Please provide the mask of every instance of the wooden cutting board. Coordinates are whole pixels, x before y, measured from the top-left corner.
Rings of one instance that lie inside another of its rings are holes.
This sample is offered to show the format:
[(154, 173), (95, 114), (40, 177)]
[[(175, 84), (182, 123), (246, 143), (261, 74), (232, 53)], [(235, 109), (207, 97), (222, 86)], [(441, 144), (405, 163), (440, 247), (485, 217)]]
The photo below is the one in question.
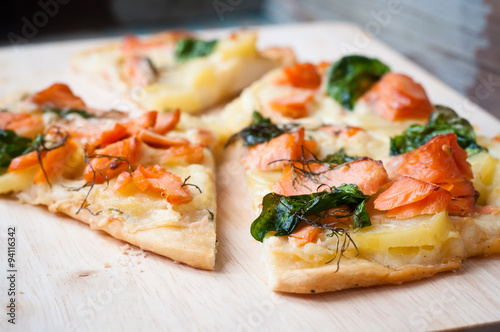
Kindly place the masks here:
[[(137, 255), (134, 248), (123, 255), (124, 242), (116, 240), (79, 222), (60, 215), (53, 215), (43, 208), (24, 205), (5, 197), (0, 200), (0, 297), (2, 304), (7, 303), (7, 230), (9, 226), (16, 226), (17, 310), (16, 325), (7, 324), (7, 315), (0, 315), (0, 330), (17, 331), (39, 330), (62, 331), (209, 330), (259, 331), (284, 330), (418, 330), (443, 329), (481, 324), (500, 320), (500, 255), (468, 259), (460, 270), (441, 274), (425, 280), (398, 285), (374, 287), (311, 295), (289, 295), (272, 293), (266, 286), (260, 246), (250, 235), (251, 212), (242, 169), (238, 162), (238, 153), (231, 150), (219, 160), (218, 183), (218, 252), (215, 272), (196, 270), (155, 254)], [(424, 85), (433, 102), (451, 106), (478, 126), (480, 134), (493, 135), (500, 130), (500, 122), (400, 55), (350, 24), (316, 23), (299, 25), (260, 27), (260, 46), (292, 46), (301, 61), (333, 60), (345, 54), (354, 52), (379, 57), (395, 71), (405, 73)], [(113, 95), (74, 75), (69, 68), (69, 57), (77, 51), (107, 40), (94, 40), (34, 45), (0, 49), (0, 96), (21, 90), (37, 90), (57, 81), (66, 82), (91, 105), (101, 108), (118, 107), (127, 109), (130, 105), (119, 96)], [(226, 31), (208, 31), (206, 35), (215, 36)]]

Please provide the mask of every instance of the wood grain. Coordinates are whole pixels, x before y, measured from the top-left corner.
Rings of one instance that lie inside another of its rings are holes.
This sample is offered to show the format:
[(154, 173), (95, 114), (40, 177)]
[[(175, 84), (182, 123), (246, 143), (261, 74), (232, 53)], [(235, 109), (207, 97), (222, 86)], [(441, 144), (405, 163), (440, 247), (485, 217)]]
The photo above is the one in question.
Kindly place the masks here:
[[(218, 250), (215, 272), (202, 271), (178, 264), (154, 254), (144, 257), (122, 254), (120, 248), (124, 243), (66, 217), (49, 213), (44, 208), (24, 205), (5, 197), (0, 200), (0, 300), (6, 302), (6, 232), (9, 225), (17, 225), (18, 291), (18, 313), (16, 326), (7, 325), (4, 314), (0, 319), (0, 331), (52, 331), (167, 330), (238, 331), (317, 330), (321, 331), (342, 330), (352, 331), (369, 329), (375, 331), (430, 330), (460, 327), (497, 321), (500, 317), (500, 256), (468, 259), (459, 271), (446, 273), (425, 280), (399, 285), (355, 289), (311, 296), (276, 294), (267, 290), (259, 243), (253, 240), (248, 232), (251, 219), (250, 204), (245, 192), (245, 181), (237, 151), (231, 149), (218, 156)], [(71, 54), (102, 40), (40, 45), (18, 49), (0, 49), (0, 69), (1, 95), (21, 89), (36, 90), (54, 81), (68, 82), (90, 105), (105, 107), (124, 104), (122, 99), (98, 88), (73, 75), (66, 66)], [(261, 45), (290, 45), (297, 50), (299, 59), (311, 61), (332, 60), (342, 55), (342, 44), (352, 44), (359, 32), (358, 27), (342, 24), (307, 24), (261, 28)], [(453, 105), (465, 116), (474, 114), (471, 120), (481, 128), (481, 133), (492, 134), (498, 131), (499, 123), (488, 114), (403, 57), (371, 38), (363, 53), (381, 58), (396, 70), (406, 73), (423, 83), (434, 102)], [(221, 32), (206, 32), (211, 36)]]

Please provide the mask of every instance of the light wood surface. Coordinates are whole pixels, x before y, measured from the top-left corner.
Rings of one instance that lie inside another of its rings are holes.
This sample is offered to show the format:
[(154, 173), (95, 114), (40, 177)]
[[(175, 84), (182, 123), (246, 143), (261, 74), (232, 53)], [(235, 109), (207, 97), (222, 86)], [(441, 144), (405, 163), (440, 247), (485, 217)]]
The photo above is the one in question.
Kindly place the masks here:
[[(0, 315), (0, 331), (135, 331), (140, 330), (265, 331), (354, 330), (391, 331), (440, 329), (469, 326), (500, 320), (500, 255), (468, 259), (459, 271), (444, 273), (429, 279), (400, 285), (376, 287), (305, 296), (277, 294), (267, 290), (259, 243), (252, 239), (249, 232), (251, 217), (250, 204), (246, 196), (243, 171), (238, 161), (238, 152), (232, 148), (219, 158), (218, 185), (218, 250), (215, 272), (202, 271), (178, 264), (156, 254), (149, 254), (145, 257), (123, 254), (119, 248), (125, 244), (74, 220), (50, 213), (43, 208), (24, 205), (5, 197), (0, 200), (0, 300), (6, 302), (6, 246), (7, 226), (17, 226), (17, 289), (23, 292), (16, 295), (18, 306), (16, 327), (6, 323), (6, 315)], [(90, 41), (40, 45), (0, 50), (0, 96), (19, 89), (36, 90), (56, 81), (66, 82), (91, 105), (100, 107), (129, 106), (118, 96), (114, 96), (73, 75), (67, 67), (70, 55), (96, 42)], [(337, 59), (346, 45), (354, 45), (360, 37), (358, 28), (350, 25), (319, 23), (303, 25), (261, 27), (260, 45), (290, 45), (296, 50), (300, 60), (315, 61)], [(450, 105), (477, 125), (481, 134), (491, 135), (500, 130), (498, 121), (404, 58), (370, 37), (364, 45), (358, 45), (357, 52), (380, 58), (396, 71), (406, 73), (424, 85), (434, 103)], [(220, 31), (206, 33), (217, 35)]]

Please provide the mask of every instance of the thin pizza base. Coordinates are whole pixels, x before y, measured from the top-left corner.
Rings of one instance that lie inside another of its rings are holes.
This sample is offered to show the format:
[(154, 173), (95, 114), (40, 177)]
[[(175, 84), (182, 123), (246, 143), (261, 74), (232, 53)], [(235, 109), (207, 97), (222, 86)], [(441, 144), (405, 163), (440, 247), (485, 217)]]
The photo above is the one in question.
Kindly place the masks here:
[[(185, 112), (196, 112), (212, 106), (235, 95), (270, 70), (294, 61), (293, 53), (288, 49), (280, 49), (276, 48), (260, 51), (256, 49), (256, 33), (244, 31), (235, 33), (233, 37), (220, 40), (213, 53), (205, 57), (190, 60), (182, 64), (176, 64), (173, 58), (173, 45), (162, 47), (148, 55), (152, 62), (159, 68), (167, 68), (167, 74), (161, 74), (157, 81), (138, 84), (128, 81), (121, 72), (120, 68), (123, 62), (120, 43), (114, 43), (82, 52), (74, 57), (72, 64), (74, 70), (101, 84), (121, 93), (126, 93), (128, 97), (142, 108), (163, 111), (173, 110), (179, 108)], [(148, 38), (153, 39), (159, 35), (153, 35)]]
[[(80, 207), (82, 201), (85, 197), (85, 192), (77, 193), (62, 199), (57, 197), (56, 191), (64, 189), (56, 188), (51, 192), (44, 184), (17, 195), (21, 201), (35, 205), (44, 205), (48, 207), (49, 211), (54, 213), (59, 212), (66, 214), (70, 217), (90, 225), (91, 229), (104, 231), (116, 238), (137, 246), (144, 250), (150, 251), (197, 268), (213, 270), (215, 262), (215, 220), (210, 219), (208, 214), (199, 220), (192, 220), (192, 226), (159, 226), (148, 229), (133, 231), (127, 229), (119, 213), (108, 213), (95, 216), (86, 211), (76, 214)], [(92, 207), (98, 210), (105, 208), (92, 203)], [(210, 207), (215, 215), (215, 213), (215, 203)]]
[[(213, 165), (213, 158), (207, 149), (204, 165), (190, 165), (183, 171), (191, 176), (191, 180), (199, 187), (201, 191), (190, 189), (191, 193), (194, 197), (193, 201), (183, 206), (177, 207), (178, 211), (173, 211), (175, 207), (169, 206), (163, 199), (153, 198), (143, 195), (130, 198), (114, 192), (109, 187), (116, 181), (111, 179), (109, 184), (95, 185), (88, 198), (89, 210), (80, 208), (88, 191), (88, 187), (74, 192), (67, 189), (80, 186), (82, 181), (63, 180), (55, 184), (50, 188), (46, 183), (31, 185), (32, 177), (26, 177), (28, 187), (16, 195), (23, 202), (35, 205), (46, 205), (51, 212), (61, 212), (73, 218), (89, 224), (92, 229), (105, 231), (114, 237), (138, 246), (142, 249), (154, 252), (172, 259), (198, 268), (210, 270), (214, 269), (216, 245), (216, 230), (214, 217), (216, 213), (216, 204)], [(6, 174), (0, 180), (4, 182), (10, 174)]]
[[(142, 249), (154, 252), (194, 267), (210, 270), (214, 269), (216, 246), (216, 233), (215, 218), (216, 212), (215, 164), (213, 155), (210, 149), (215, 143), (215, 138), (211, 132), (200, 128), (200, 123), (184, 113), (175, 128), (167, 133), (166, 137), (185, 139), (192, 144), (201, 144), (205, 146), (202, 150), (202, 159), (197, 163), (190, 164), (186, 161), (163, 158), (164, 149), (156, 149), (137, 139), (138, 149), (140, 156), (139, 164), (144, 168), (157, 165), (183, 180), (188, 179), (186, 188), (192, 197), (190, 202), (178, 205), (173, 205), (167, 202), (166, 198), (153, 191), (128, 190), (124, 192), (113, 190), (117, 177), (110, 179), (109, 183), (81, 186), (86, 183), (82, 175), (86, 166), (82, 142), (72, 154), (64, 157), (62, 170), (50, 181), (51, 187), (44, 181), (37, 184), (32, 183), (39, 168), (38, 164), (23, 170), (0, 174), (0, 194), (14, 193), (22, 202), (34, 205), (45, 205), (52, 213), (60, 212), (80, 221), (87, 223), (93, 229), (105, 231), (114, 237), (138, 246)], [(77, 116), (71, 120), (73, 125), (82, 128), (97, 128), (104, 123), (112, 128), (117, 122), (113, 119), (84, 119)], [(32, 105), (11, 97), (10, 102), (6, 103), (8, 109), (15, 112), (30, 113)], [(46, 126), (50, 126), (55, 119), (45, 116)], [(83, 208), (85, 202), (90, 203), (87, 208)], [(127, 121), (122, 117), (117, 121)]]
[(294, 293), (319, 293), (357, 287), (365, 287), (386, 284), (400, 284), (404, 282), (412, 281), (432, 276), (438, 273), (458, 269), (461, 265), (461, 259), (453, 260), (435, 266), (409, 265), (398, 270), (390, 269), (382, 265), (371, 262), (361, 259), (356, 259), (344, 260), (341, 264), (338, 271), (336, 265), (327, 265), (321, 268), (313, 268), (307, 269), (291, 270), (285, 266), (280, 266), (278, 259), (267, 253), (265, 254), (269, 256), (266, 261), (266, 265), (268, 274), (268, 285), (274, 291)]
[[(427, 234), (421, 238), (438, 236), (440, 245), (430, 246), (385, 248), (381, 250), (365, 250), (370, 247), (360, 242), (357, 234), (364, 233), (367, 229), (352, 233), (353, 241), (358, 243), (359, 253), (354, 252), (352, 247), (347, 250), (337, 266), (337, 258), (323, 258), (327, 248), (336, 247), (321, 239), (314, 243), (309, 243), (302, 247), (294, 245), (293, 239), (284, 236), (278, 237), (267, 235), (263, 242), (263, 255), (268, 277), (268, 286), (275, 291), (298, 293), (317, 293), (355, 287), (363, 287), (384, 284), (396, 284), (428, 277), (440, 272), (459, 269), (464, 258), (473, 256), (494, 254), (500, 252), (500, 219), (498, 215), (482, 215), (475, 213), (468, 217), (446, 216), (440, 227), (429, 228)], [(341, 136), (333, 137), (318, 131), (306, 132), (306, 136), (314, 138), (322, 149), (320, 157), (341, 147), (350, 148), (352, 153), (371, 156), (380, 155), (380, 149), (372, 148), (366, 142), (372, 141), (381, 146), (381, 150), (388, 151), (388, 146), (382, 136), (379, 142), (371, 131), (362, 131), (352, 137), (346, 138)], [(263, 196), (272, 191), (273, 183), (281, 177), (281, 171), (262, 171), (251, 169), (246, 171), (248, 191), (251, 199), (255, 217), (259, 215)], [(394, 224), (392, 239), (401, 238), (408, 235), (403, 227), (397, 226), (398, 222), (381, 214), (374, 214), (371, 223), (386, 225)], [(423, 221), (416, 220), (418, 225), (439, 215), (418, 217)], [(495, 173), (492, 186), (500, 180), (500, 167)], [(496, 146), (490, 146), (491, 155), (496, 156)], [(441, 233), (443, 228), (448, 235), (440, 238), (437, 234)], [(481, 167), (473, 168), (476, 178)], [(495, 193), (490, 198), (489, 203), (495, 203)], [(402, 223), (412, 222), (411, 218)], [(385, 157), (390, 158), (385, 151)]]
[[(327, 247), (331, 248), (335, 246), (318, 243), (308, 244), (304, 247), (297, 247), (292, 243), (288, 243), (287, 237), (277, 237), (269, 235), (264, 239), (263, 252), (268, 278), (268, 285), (272, 290), (277, 291), (296, 293), (309, 293), (333, 291), (347, 288), (368, 286), (391, 283), (398, 283), (425, 278), (440, 272), (458, 269), (465, 254), (464, 246), (452, 224), (448, 221), (446, 225), (451, 228), (445, 231), (445, 244), (441, 247), (437, 247), (429, 250), (429, 256), (438, 257), (434, 259), (428, 259), (409, 254), (406, 259), (388, 257), (396, 266), (391, 268), (387, 266), (388, 261), (378, 258), (370, 260), (356, 253), (352, 245), (344, 254), (337, 267), (337, 257), (333, 254), (327, 254)], [(263, 171), (256, 175), (254, 171), (247, 171), (247, 183), (249, 194), (252, 199), (255, 217), (260, 213), (259, 203), (265, 194), (272, 191), (272, 185), (280, 172), (275, 172), (262, 176)], [(433, 233), (429, 230), (428, 235), (432, 237)], [(418, 265), (419, 260), (424, 263)]]

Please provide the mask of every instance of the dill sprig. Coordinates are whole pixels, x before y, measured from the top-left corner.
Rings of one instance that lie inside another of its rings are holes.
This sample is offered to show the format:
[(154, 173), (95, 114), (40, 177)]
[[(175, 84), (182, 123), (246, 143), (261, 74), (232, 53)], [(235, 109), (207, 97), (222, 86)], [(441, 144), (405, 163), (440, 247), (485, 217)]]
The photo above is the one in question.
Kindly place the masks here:
[[(326, 185), (320, 181), (322, 175), (336, 168), (344, 163), (358, 159), (357, 157), (350, 157), (346, 161), (339, 163), (334, 162), (329, 154), (326, 158), (321, 160), (311, 151), (307, 147), (303, 146), (301, 148), (301, 156), (295, 159), (279, 159), (268, 163), (271, 164), (278, 162), (286, 162), (290, 165), (292, 173), (292, 185), (295, 190), (297, 184), (308, 190), (312, 189), (308, 187), (300, 180), (305, 179), (317, 184), (316, 192), (322, 187)], [(323, 166), (325, 167), (322, 171), (313, 170), (314, 166)], [(343, 149), (341, 149), (335, 154), (341, 153), (345, 155)], [(337, 158), (335, 161), (339, 161)]]
[[(128, 164), (128, 170), (131, 174), (134, 170), (131, 164), (128, 159), (122, 156), (116, 156), (101, 154), (95, 154), (89, 155), (86, 151), (84, 161), (89, 166), (92, 173), (92, 179), (90, 182), (86, 182), (83, 186), (76, 188), (71, 189), (78, 191), (84, 188), (89, 187), (89, 189), (80, 207), (75, 214), (77, 214), (82, 210), (86, 210), (90, 213), (95, 216), (99, 215), (102, 211), (93, 212), (89, 207), (91, 205), (88, 201), (91, 192), (94, 188), (97, 175), (99, 175), (105, 178), (106, 184), (105, 188), (102, 190), (106, 190), (109, 186), (109, 179), (107, 175), (102, 173), (104, 170), (109, 168), (113, 169), (118, 168), (120, 164), (124, 162)], [(91, 161), (91, 160), (100, 158), (106, 158), (112, 161), (108, 165), (100, 169), (95, 169)]]
[(57, 126), (50, 126), (44, 134), (39, 134), (35, 139), (32, 144), (32, 150), (36, 151), (38, 162), (46, 180), (46, 181), (50, 188), (53, 188), (43, 164), (43, 156), (50, 151), (63, 147), (70, 135)]
[(189, 176), (185, 178), (182, 185), (181, 186), (181, 187), (190, 186), (194, 187), (195, 188), (201, 193), (202, 193), (202, 191), (198, 185), (189, 183), (187, 181), (192, 177), (190, 176)]

